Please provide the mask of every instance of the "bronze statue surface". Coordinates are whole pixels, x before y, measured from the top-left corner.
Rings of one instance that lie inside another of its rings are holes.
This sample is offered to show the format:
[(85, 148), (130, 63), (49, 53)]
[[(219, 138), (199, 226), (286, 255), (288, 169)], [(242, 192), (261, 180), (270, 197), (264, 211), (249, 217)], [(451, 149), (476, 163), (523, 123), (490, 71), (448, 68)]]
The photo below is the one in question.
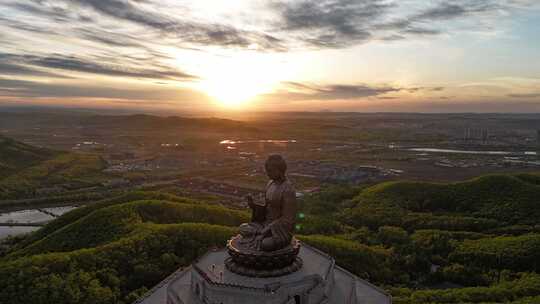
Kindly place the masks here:
[(231, 271), (252, 276), (274, 276), (298, 270), (303, 265), (297, 257), (300, 245), (298, 241), (292, 237), (295, 225), (296, 213), (296, 192), (293, 185), (286, 177), (286, 163), (280, 155), (271, 155), (265, 163), (266, 172), (270, 180), (267, 184), (264, 197), (256, 201), (251, 196), (247, 197), (248, 205), (252, 210), (251, 223), (245, 223), (240, 226), (240, 234), (230, 240), (227, 245), (231, 258), (225, 263)]

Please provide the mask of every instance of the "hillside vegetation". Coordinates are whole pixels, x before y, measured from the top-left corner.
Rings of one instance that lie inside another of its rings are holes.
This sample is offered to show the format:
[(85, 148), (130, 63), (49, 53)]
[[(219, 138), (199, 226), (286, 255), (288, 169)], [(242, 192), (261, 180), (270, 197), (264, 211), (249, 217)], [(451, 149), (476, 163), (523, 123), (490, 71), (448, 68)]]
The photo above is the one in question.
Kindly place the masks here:
[(0, 137), (0, 199), (30, 198), (43, 195), (39, 192), (48, 190), (59, 191), (67, 189), (82, 188), (95, 185), (102, 181), (104, 176), (102, 172), (106, 164), (100, 156), (92, 154), (60, 152), (35, 147), (4, 137)]
[(449, 230), (461, 230), (480, 231), (500, 226), (521, 225), (537, 226), (540, 215), (540, 205), (538, 201), (540, 194), (539, 176), (534, 174), (520, 174), (518, 175), (487, 175), (469, 181), (447, 184), (441, 184), (418, 182), (389, 182), (370, 187), (354, 198), (355, 206), (347, 217), (347, 222), (354, 226), (369, 226), (373, 228), (383, 225), (392, 225), (403, 226), (410, 230), (426, 228), (443, 228)]
[[(195, 258), (214, 246), (222, 247), (228, 238), (234, 234), (239, 224), (249, 220), (249, 213), (193, 200), (155, 192), (133, 192), (76, 209), (67, 213), (16, 245), (0, 262), (0, 302), (9, 300), (14, 303), (129, 303), (179, 267), (189, 265)], [(390, 252), (384, 248), (367, 246), (348, 240), (314, 235), (300, 237), (305, 241), (337, 255), (338, 262), (344, 265), (351, 263), (354, 271), (366, 278), (375, 278), (381, 282), (392, 277), (392, 272), (380, 272), (378, 264), (391, 269)], [(24, 291), (30, 289), (34, 291), (28, 293)], [(61, 295), (69, 292), (67, 297)]]
[(19, 142), (1, 135), (0, 136), (0, 178), (5, 177), (24, 168), (37, 164), (42, 161), (49, 159), (57, 155), (57, 152), (43, 148), (39, 148)]
[(96, 247), (145, 230), (147, 223), (160, 224), (191, 223), (197, 222), (228, 226), (238, 226), (249, 219), (247, 213), (228, 209), (223, 207), (200, 204), (190, 204), (152, 200), (137, 201), (101, 208), (84, 217), (66, 225), (16, 252), (17, 256), (51, 252), (70, 251), (78, 249)]
[[(338, 264), (359, 276), (383, 287), (392, 293), (394, 304), (426, 303), (537, 303), (540, 299), (540, 228), (537, 217), (540, 205), (536, 198), (540, 187), (539, 176), (535, 174), (490, 175), (459, 183), (443, 184), (400, 182), (383, 183), (369, 187), (332, 186), (300, 199), (296, 233), (299, 239), (332, 255)], [(92, 203), (69, 212), (13, 245), (0, 259), (0, 303), (130, 303), (179, 267), (186, 266), (213, 246), (223, 247), (229, 237), (237, 233), (237, 225), (250, 219), (247, 212), (160, 192), (129, 192)]]

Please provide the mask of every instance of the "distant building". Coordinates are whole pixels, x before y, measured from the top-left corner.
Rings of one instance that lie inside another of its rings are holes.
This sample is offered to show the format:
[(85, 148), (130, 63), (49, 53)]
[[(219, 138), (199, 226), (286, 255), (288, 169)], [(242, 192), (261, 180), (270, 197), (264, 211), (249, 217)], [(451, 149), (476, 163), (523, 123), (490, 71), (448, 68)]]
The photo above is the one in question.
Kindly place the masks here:
[(471, 139), (471, 129), (469, 128), (465, 128), (464, 133), (464, 140), (467, 141)]
[(489, 137), (489, 133), (488, 129), (482, 129), (482, 139), (483, 143), (486, 143), (488, 141)]
[(489, 139), (489, 130), (487, 129), (473, 129), (468, 127), (464, 129), (464, 135), (463, 140), (466, 141), (481, 141), (482, 143), (486, 143)]
[(303, 243), (299, 255), (303, 261), (303, 266), (297, 271), (286, 275), (275, 277), (247, 277), (231, 272), (225, 267), (224, 262), (228, 255), (225, 249), (210, 251), (188, 268), (177, 271), (133, 304), (155, 304), (159, 303), (176, 304), (208, 304), (212, 303), (225, 304), (344, 304), (392, 304), (391, 296), (381, 289), (359, 278), (336, 265), (332, 257)]

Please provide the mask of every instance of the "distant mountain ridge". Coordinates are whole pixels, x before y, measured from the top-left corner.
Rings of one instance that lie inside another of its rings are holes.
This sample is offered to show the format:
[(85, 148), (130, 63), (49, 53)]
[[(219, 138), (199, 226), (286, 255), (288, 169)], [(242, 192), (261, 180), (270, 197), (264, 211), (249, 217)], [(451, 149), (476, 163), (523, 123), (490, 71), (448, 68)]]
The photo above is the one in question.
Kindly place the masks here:
[(125, 127), (141, 129), (166, 128), (206, 129), (217, 131), (223, 130), (230, 131), (258, 131), (248, 123), (236, 120), (211, 117), (202, 118), (175, 116), (160, 116), (145, 114), (119, 115), (73, 115), (46, 113), (37, 115), (28, 113), (4, 113), (0, 112), (0, 127), (4, 126), (14, 126), (19, 125), (19, 121), (23, 120), (31, 126), (47, 125), (52, 126), (81, 125), (87, 127), (115, 127), (113, 128)]
[(171, 116), (165, 117), (142, 114), (137, 114), (133, 115), (103, 116), (94, 116), (84, 117), (80, 120), (85, 124), (90, 125), (126, 125), (144, 128), (155, 127), (159, 127), (163, 128), (172, 127), (203, 128), (244, 128), (248, 127), (246, 123), (238, 121), (218, 118), (189, 118), (177, 116)]

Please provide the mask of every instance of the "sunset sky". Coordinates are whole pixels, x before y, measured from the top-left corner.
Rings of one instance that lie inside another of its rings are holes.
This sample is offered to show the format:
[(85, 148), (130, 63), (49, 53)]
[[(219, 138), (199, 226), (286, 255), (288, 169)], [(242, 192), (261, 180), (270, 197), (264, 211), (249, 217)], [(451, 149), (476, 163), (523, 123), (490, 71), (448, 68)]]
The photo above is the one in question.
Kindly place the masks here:
[(166, 109), (182, 111), (230, 110), (239, 111), (321, 111), (478, 112), (540, 112), (540, 0), (459, 0), (455, 1), (383, 0), (282, 1), (278, 0), (179, 1), (165, 0), (0, 0), (0, 105), (58, 105), (74, 107), (111, 107), (145, 109)]

